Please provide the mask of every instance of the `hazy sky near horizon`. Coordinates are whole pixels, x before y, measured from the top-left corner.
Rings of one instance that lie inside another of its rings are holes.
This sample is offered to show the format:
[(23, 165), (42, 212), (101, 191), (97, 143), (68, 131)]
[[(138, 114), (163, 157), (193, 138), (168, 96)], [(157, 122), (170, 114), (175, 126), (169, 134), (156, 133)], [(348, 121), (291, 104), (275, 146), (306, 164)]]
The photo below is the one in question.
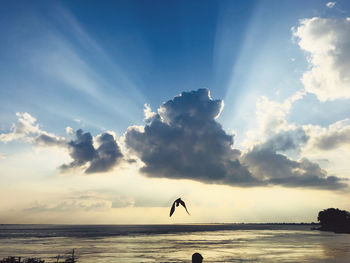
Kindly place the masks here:
[[(315, 222), (319, 210), (332, 207), (349, 210), (350, 144), (350, 3), (346, 1), (53, 1), (6, 1), (1, 2), (0, 17), (0, 197), (0, 223), (202, 223), (225, 222)], [(170, 204), (180, 196), (187, 202), (191, 217), (180, 209), (169, 219)]]

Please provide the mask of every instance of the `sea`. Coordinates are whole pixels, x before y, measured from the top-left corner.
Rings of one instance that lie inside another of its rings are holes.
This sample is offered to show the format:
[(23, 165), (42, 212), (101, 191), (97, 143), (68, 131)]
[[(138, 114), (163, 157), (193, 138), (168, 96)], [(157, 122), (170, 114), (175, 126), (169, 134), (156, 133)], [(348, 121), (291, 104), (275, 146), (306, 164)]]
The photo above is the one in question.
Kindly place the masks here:
[(60, 254), (63, 258), (74, 250), (79, 262), (86, 263), (102, 263), (123, 262), (127, 263), (154, 262), (191, 262), (191, 257), (194, 252), (200, 252), (204, 258), (203, 262), (295, 262), (325, 262), (346, 263), (350, 262), (350, 234), (340, 234), (311, 230), (312, 225), (304, 224), (194, 224), (192, 225), (0, 225), (0, 259), (10, 256), (33, 257), (41, 258), (48, 262), (56, 262), (55, 257)]

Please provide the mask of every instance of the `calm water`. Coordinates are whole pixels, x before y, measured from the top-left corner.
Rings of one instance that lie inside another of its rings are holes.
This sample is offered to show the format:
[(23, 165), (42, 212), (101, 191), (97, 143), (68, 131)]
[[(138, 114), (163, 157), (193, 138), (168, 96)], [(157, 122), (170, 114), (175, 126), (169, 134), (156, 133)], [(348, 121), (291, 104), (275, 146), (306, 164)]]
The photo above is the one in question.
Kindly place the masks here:
[(196, 251), (201, 253), (204, 257), (204, 262), (341, 262), (350, 262), (350, 235), (315, 231), (311, 231), (309, 225), (229, 225), (224, 225), (101, 225), (85, 226), (43, 225), (0, 225), (0, 258), (6, 257), (10, 255), (26, 257), (40, 257), (53, 262), (53, 256), (66, 254), (74, 248), (79, 262), (89, 263), (134, 262), (190, 262), (191, 255)]

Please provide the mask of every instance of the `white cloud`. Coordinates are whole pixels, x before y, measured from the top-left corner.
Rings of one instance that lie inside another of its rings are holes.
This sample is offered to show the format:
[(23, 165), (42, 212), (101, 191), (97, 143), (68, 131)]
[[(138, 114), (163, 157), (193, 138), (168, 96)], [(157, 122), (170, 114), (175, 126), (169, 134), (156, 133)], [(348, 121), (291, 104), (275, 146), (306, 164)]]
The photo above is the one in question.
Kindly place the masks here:
[(326, 127), (322, 127), (317, 125), (305, 125), (303, 128), (309, 138), (308, 142), (301, 150), (301, 154), (306, 157), (315, 160), (320, 160), (320, 164), (327, 169), (330, 174), (342, 177), (350, 178), (350, 168), (349, 164), (350, 148), (350, 119), (346, 119), (334, 123)]
[(245, 142), (244, 140), (243, 145), (247, 147), (252, 146), (255, 142), (259, 141), (260, 142), (266, 140), (267, 138), (277, 134), (283, 131), (287, 131), (296, 129), (295, 125), (287, 122), (287, 117), (289, 113), (294, 102), (302, 99), (305, 94), (306, 93), (302, 91), (298, 91), (293, 95), (284, 100), (283, 102), (273, 101), (264, 96), (259, 99), (256, 104), (256, 115), (258, 123), (258, 130), (251, 130), (247, 132)]
[(329, 2), (325, 5), (329, 8), (333, 8), (336, 4), (336, 2)]
[(13, 124), (9, 133), (0, 134), (0, 142), (5, 142), (5, 143), (16, 140), (21, 140), (38, 145), (62, 145), (66, 144), (67, 140), (65, 138), (61, 137), (55, 135), (42, 130), (40, 128), (35, 117), (31, 116), (29, 113), (25, 112), (26, 113), (15, 113), (18, 118), (17, 123)]
[(298, 38), (298, 43), (301, 48), (309, 53), (308, 61), (310, 65), (310, 70), (306, 71), (301, 79), (307, 92), (315, 94), (320, 101), (340, 99), (350, 99), (350, 21), (347, 19), (329, 19), (314, 17), (315, 18), (301, 20), (300, 25), (294, 31), (294, 36)]
[(149, 120), (150, 120), (156, 116), (156, 114), (157, 113), (153, 112), (152, 111), (149, 104), (144, 104), (144, 117), (146, 121)]
[(339, 121), (332, 124), (327, 127), (326, 128), (314, 125), (310, 125), (304, 126), (305, 131), (306, 131), (310, 138), (308, 145), (309, 150), (326, 151), (342, 148), (348, 149), (350, 154), (350, 147), (349, 149), (350, 141), (350, 119), (344, 119), (346, 120)]
[(28, 113), (24, 112), (26, 113), (15, 113), (18, 118), (18, 119), (17, 123), (12, 125), (11, 130), (11, 132), (7, 133), (0, 134), (0, 141), (5, 142), (7, 142), (20, 139), (24, 139), (31, 136), (36, 135), (40, 133), (40, 130), (38, 124), (36, 124), (36, 118), (35, 118)]
[[(326, 128), (314, 125), (306, 125), (302, 126), (288, 121), (288, 117), (294, 103), (303, 98), (306, 92), (300, 91), (282, 102), (273, 101), (263, 96), (256, 104), (256, 115), (258, 123), (258, 129), (249, 131), (244, 142), (246, 149), (242, 158), (243, 163), (248, 166), (250, 173), (262, 176), (265, 180), (269, 179), (272, 184), (282, 184), (286, 186), (308, 186), (331, 189), (342, 188), (346, 186), (344, 178), (350, 175), (348, 161), (339, 155), (350, 154), (350, 120), (348, 119), (341, 121), (335, 123)], [(329, 155), (336, 156), (336, 162)], [(319, 162), (319, 160), (324, 160), (327, 162)]]
[(74, 131), (71, 127), (67, 126), (66, 129), (66, 133), (69, 135), (73, 135), (74, 133)]
[(257, 112), (258, 121), (260, 125), (260, 132), (263, 134), (279, 133), (282, 130), (289, 130), (295, 127), (293, 126), (295, 125), (287, 123), (286, 116), (288, 115), (293, 103), (298, 100), (302, 98), (304, 94), (301, 92), (297, 92), (296, 94), (288, 98), (282, 103), (278, 102), (272, 101), (265, 97), (263, 97), (258, 101), (257, 106)]

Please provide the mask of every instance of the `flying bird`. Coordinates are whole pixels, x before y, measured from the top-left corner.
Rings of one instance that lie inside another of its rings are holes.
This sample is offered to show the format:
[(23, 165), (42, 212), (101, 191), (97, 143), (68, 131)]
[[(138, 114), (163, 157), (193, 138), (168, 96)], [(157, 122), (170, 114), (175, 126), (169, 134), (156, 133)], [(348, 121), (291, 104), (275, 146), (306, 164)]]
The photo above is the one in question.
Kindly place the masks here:
[(184, 201), (181, 200), (181, 198), (179, 198), (174, 201), (170, 211), (170, 217), (171, 217), (175, 210), (175, 206), (178, 207), (180, 203), (185, 209), (186, 211), (190, 216), (190, 214), (187, 209)]

